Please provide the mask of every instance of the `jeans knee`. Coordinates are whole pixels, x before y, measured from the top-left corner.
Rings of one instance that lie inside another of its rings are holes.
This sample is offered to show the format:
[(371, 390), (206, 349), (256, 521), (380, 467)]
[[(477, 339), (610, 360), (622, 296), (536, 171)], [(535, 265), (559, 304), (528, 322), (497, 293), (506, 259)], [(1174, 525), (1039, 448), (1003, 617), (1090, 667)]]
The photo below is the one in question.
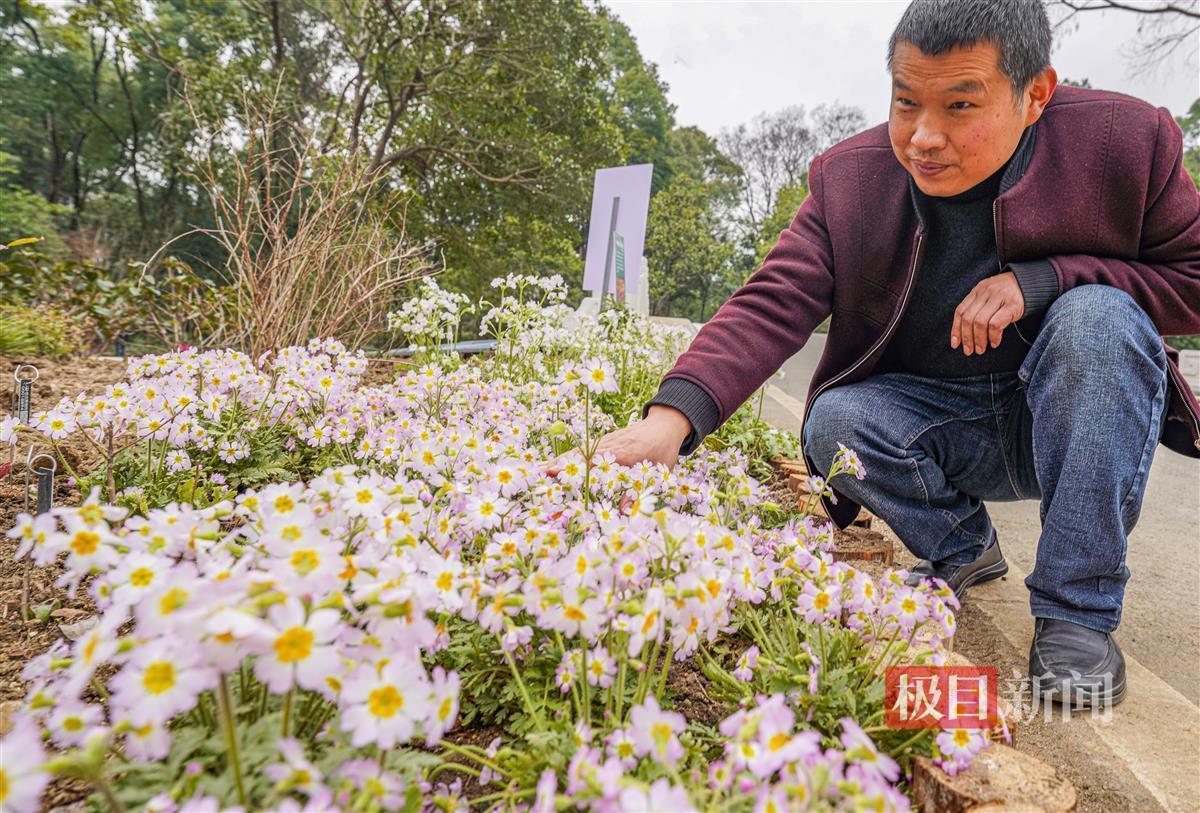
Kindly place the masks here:
[(1154, 324), (1129, 293), (1109, 285), (1089, 284), (1072, 289), (1059, 296), (1047, 312), (1039, 338), (1044, 345), (1044, 352), (1053, 357), (1056, 364), (1074, 364), (1094, 370), (1106, 368), (1108, 362), (1118, 365), (1128, 360), (1130, 351), (1156, 356), (1161, 353), (1161, 342)]
[(805, 453), (814, 461), (820, 474), (825, 475), (831, 470), (833, 460), (839, 449), (839, 442), (856, 449), (856, 438), (862, 424), (862, 416), (856, 416), (855, 400), (836, 390), (828, 390), (811, 403), (804, 425), (802, 441)]

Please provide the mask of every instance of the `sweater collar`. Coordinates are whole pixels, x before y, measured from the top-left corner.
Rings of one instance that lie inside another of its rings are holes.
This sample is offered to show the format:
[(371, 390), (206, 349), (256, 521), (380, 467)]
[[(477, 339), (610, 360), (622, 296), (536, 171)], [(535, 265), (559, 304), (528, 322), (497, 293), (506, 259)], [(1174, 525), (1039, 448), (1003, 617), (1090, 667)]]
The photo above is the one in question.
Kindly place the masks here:
[[(1036, 141), (1037, 121), (1024, 129), (1016, 148), (1004, 168), (1000, 180), (997, 196), (1002, 195), (1019, 181), (1028, 168), (1033, 156), (1033, 152)], [(928, 215), (917, 186), (911, 174), (907, 174), (907, 180), (911, 201), (918, 218), (922, 233), (928, 228)]]

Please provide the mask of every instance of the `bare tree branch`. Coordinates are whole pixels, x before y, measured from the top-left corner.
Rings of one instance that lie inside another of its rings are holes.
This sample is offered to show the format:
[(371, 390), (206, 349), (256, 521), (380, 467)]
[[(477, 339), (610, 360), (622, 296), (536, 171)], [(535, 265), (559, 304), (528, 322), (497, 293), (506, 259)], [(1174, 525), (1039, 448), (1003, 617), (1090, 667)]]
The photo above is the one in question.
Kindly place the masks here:
[(1089, 12), (1114, 11), (1136, 15), (1137, 22), (1134, 40), (1123, 46), (1132, 76), (1151, 74), (1170, 60), (1182, 46), (1190, 44), (1185, 60), (1188, 67), (1195, 63), (1200, 41), (1200, 0), (1169, 0), (1153, 4), (1134, 4), (1120, 0), (1050, 0), (1047, 10), (1059, 18), (1054, 25), (1055, 29), (1078, 28), (1080, 15)]

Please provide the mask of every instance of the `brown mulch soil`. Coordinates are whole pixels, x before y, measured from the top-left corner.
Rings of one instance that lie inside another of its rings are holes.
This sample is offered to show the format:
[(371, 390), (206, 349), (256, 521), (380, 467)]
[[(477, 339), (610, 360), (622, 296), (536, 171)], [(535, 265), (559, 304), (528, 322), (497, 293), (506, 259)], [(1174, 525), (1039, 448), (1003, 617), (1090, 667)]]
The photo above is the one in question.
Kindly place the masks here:
[[(62, 571), (58, 568), (26, 567), (25, 560), (14, 559), (18, 545), (16, 541), (3, 536), (0, 540), (0, 702), (23, 699), (27, 686), (19, 675), (26, 662), (46, 651), (56, 640), (63, 638), (59, 624), (71, 623), (95, 614), (94, 606), (82, 586), (73, 599), (67, 597), (65, 591), (55, 586), (54, 581)], [(24, 510), (23, 483), (13, 483), (3, 480), (0, 484), (0, 529), (6, 531), (14, 525), (16, 516)], [(22, 604), (26, 572), (29, 586), (28, 603), (31, 612), (39, 607), (47, 605), (60, 613), (45, 622), (22, 619)], [(59, 481), (55, 496), (55, 505), (78, 504), (80, 493)]]
[[(95, 614), (95, 607), (82, 586), (73, 599), (53, 584), (61, 569), (30, 567), (14, 558), (18, 543), (2, 535), (14, 526), (17, 515), (26, 510), (24, 462), (31, 442), (35, 443), (34, 454), (53, 452), (50, 446), (33, 432), (24, 432), (16, 450), (13, 477), (0, 476), (0, 706), (10, 708), (25, 697), (27, 685), (20, 676), (24, 665), (64, 637), (59, 624), (73, 623)], [(33, 364), (40, 372), (32, 390), (31, 411), (49, 410), (63, 398), (72, 398), (80, 393), (99, 394), (107, 386), (124, 378), (124, 361), (92, 358), (57, 360), (26, 356), (0, 356), (0, 375), (8, 376), (0, 387), (0, 414), (10, 414), (11, 374), (19, 364)], [(102, 458), (84, 438), (73, 435), (58, 445), (67, 466), (60, 462), (55, 482), (54, 505), (72, 505), (81, 502), (80, 492), (69, 484), (67, 465), (81, 476), (92, 471)], [(93, 789), (84, 780), (59, 778), (50, 783), (42, 797), (42, 811), (80, 804)], [(26, 577), (28, 581), (28, 610), (49, 606), (57, 615), (43, 622), (22, 618)], [(0, 468), (7, 469), (8, 454), (0, 455)], [(35, 499), (31, 488), (30, 503)]]
[[(93, 604), (82, 585), (74, 598), (68, 598), (65, 591), (55, 586), (54, 581), (61, 572), (59, 568), (26, 567), (25, 560), (14, 560), (18, 545), (16, 541), (0, 535), (0, 704), (6, 711), (23, 701), (28, 687), (20, 675), (25, 664), (48, 649), (58, 640), (64, 637), (59, 624), (78, 622), (97, 613)], [(43, 793), (41, 811), (49, 811), (79, 805), (92, 791), (91, 784), (81, 779), (55, 778)], [(16, 480), (0, 479), (0, 531), (6, 531), (14, 525), (16, 516), (24, 510), (24, 478), (18, 474)], [(23, 594), (26, 577), (28, 581), (28, 604), (30, 611), (49, 604), (57, 616), (45, 621), (25, 620), (22, 615)], [(56, 481), (54, 500), (56, 505), (79, 504), (81, 493), (66, 485), (65, 478)]]
[(370, 358), (366, 373), (363, 377), (363, 385), (378, 386), (393, 383), (397, 377), (401, 375), (413, 365), (406, 359)]
[(84, 392), (93, 395), (103, 393), (104, 387), (124, 378), (125, 362), (121, 360), (92, 357), (73, 359), (57, 360), (33, 356), (10, 356), (0, 355), (0, 374), (5, 376), (4, 389), (11, 389), (13, 372), (18, 365), (31, 364), (38, 368), (39, 376), (33, 387), (31, 407), (34, 412), (48, 409), (65, 397), (73, 397)]
[[(38, 368), (39, 376), (32, 389), (31, 409), (33, 413), (53, 408), (62, 398), (72, 398), (82, 393), (97, 395), (103, 392), (104, 388), (123, 379), (125, 366), (122, 360), (91, 358), (55, 360), (31, 356), (0, 356), (0, 376), (4, 377), (0, 387), (0, 392), (10, 392), (13, 385), (12, 375), (18, 365), (31, 364)], [(58, 444), (59, 452), (65, 460), (59, 463), (59, 477), (66, 478), (69, 468), (81, 476), (95, 469), (103, 458), (95, 447), (76, 432)], [(30, 443), (34, 444), (34, 455), (53, 452), (50, 445), (37, 433), (24, 431), (15, 455), (14, 468), (20, 480)], [(11, 414), (9, 396), (0, 394), (0, 414)], [(6, 470), (9, 459), (5, 454), (0, 462), (0, 471)], [(1, 525), (0, 530), (6, 530), (10, 525)]]
[(671, 697), (671, 708), (683, 714), (688, 721), (714, 727), (722, 720), (737, 709), (735, 705), (713, 697), (708, 692), (709, 680), (703, 673), (695, 659), (673, 662), (667, 677), (666, 688)]

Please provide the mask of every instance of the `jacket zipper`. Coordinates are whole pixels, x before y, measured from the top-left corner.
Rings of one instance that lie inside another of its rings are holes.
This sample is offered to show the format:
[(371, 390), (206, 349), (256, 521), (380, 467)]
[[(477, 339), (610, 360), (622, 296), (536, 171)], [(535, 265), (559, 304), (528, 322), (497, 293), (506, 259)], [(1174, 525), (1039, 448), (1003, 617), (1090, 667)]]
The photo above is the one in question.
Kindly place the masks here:
[[(1200, 418), (1191, 410), (1187, 394), (1183, 391), (1184, 386), (1189, 386), (1186, 382), (1180, 383), (1176, 377), (1175, 371), (1168, 358), (1167, 364), (1169, 380), (1180, 390), (1179, 394), (1183, 407), (1183, 411), (1189, 415), (1195, 428), (1195, 433), (1193, 437), (1193, 443), (1196, 449), (1200, 450)], [(1164, 417), (1164, 422), (1169, 418)]]
[[(999, 198), (997, 197), (993, 202), (992, 207), (994, 236), (995, 236), (998, 270), (1003, 273), (1004, 264), (1001, 256), (1000, 241), (1000, 236), (998, 226), (998, 216), (997, 212), (998, 208)], [(1032, 343), (1024, 336), (1015, 320), (1012, 324), (1018, 337), (1028, 345), (1032, 347)], [(1026, 315), (1023, 313), (1022, 318)]]
[(882, 337), (861, 357), (851, 366), (821, 386), (808, 400), (805, 407), (805, 420), (807, 416), (809, 406), (826, 390), (853, 372), (883, 344), (890, 336), (901, 319), (912, 290), (912, 283), (915, 278), (920, 260), (925, 235), (918, 231), (917, 244), (912, 267), (906, 281), (905, 288), (897, 315), (889, 324)]

